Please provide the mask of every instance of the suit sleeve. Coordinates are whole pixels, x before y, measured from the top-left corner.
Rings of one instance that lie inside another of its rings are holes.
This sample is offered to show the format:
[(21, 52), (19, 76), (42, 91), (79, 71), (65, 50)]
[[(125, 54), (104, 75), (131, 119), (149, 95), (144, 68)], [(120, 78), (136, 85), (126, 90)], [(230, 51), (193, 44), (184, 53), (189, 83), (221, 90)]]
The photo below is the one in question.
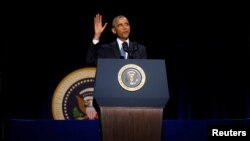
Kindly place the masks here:
[(143, 59), (147, 59), (148, 57), (147, 56), (147, 52), (145, 46), (143, 46), (142, 51), (141, 59), (142, 58)]
[(91, 43), (91, 44), (88, 49), (87, 51), (86, 58), (86, 63), (90, 65), (96, 65), (97, 61), (98, 53), (97, 54), (99, 47), (99, 43), (95, 45), (96, 44)]
[(148, 58), (147, 54), (146, 47), (142, 45), (139, 45), (139, 58), (137, 59), (147, 59)]

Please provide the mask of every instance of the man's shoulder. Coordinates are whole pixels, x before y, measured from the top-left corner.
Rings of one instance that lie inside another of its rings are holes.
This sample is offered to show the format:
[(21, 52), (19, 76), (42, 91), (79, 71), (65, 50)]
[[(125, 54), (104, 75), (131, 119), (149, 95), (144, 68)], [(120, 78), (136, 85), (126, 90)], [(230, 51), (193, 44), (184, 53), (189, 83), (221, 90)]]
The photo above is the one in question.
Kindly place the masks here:
[(106, 43), (104, 43), (100, 46), (103, 48), (110, 48), (118, 45), (116, 41), (112, 41), (114, 42)]
[(142, 48), (146, 48), (145, 45), (142, 44), (137, 42), (132, 42), (132, 45), (135, 47)]

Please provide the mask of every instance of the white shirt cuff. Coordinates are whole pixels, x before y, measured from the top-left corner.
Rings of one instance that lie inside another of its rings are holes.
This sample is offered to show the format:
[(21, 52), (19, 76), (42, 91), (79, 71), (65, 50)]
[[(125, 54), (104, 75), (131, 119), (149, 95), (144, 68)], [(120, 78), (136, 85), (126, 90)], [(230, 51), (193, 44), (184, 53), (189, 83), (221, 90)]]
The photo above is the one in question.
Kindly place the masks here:
[(100, 41), (99, 40), (93, 39), (93, 43), (96, 44)]

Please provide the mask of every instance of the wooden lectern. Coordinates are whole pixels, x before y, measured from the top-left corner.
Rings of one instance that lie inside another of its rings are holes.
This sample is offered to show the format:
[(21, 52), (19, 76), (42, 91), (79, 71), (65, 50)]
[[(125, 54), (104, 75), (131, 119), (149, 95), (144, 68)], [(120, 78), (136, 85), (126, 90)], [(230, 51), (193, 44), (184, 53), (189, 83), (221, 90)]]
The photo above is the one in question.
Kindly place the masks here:
[(165, 64), (165, 60), (136, 59), (98, 59), (94, 92), (94, 96), (101, 111), (101, 128), (103, 141), (161, 141), (161, 133), (162, 125), (163, 109), (167, 103), (169, 98), (167, 78)]

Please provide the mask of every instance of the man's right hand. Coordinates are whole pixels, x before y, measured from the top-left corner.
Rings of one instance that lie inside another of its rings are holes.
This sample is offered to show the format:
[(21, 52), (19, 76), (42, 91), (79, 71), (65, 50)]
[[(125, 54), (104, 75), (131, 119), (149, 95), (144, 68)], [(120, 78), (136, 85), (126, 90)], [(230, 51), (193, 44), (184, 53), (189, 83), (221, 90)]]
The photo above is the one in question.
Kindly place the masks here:
[(94, 26), (95, 34), (93, 39), (95, 40), (99, 40), (102, 33), (106, 27), (107, 25), (107, 21), (104, 25), (103, 27), (102, 24), (102, 15), (98, 14), (94, 17)]

